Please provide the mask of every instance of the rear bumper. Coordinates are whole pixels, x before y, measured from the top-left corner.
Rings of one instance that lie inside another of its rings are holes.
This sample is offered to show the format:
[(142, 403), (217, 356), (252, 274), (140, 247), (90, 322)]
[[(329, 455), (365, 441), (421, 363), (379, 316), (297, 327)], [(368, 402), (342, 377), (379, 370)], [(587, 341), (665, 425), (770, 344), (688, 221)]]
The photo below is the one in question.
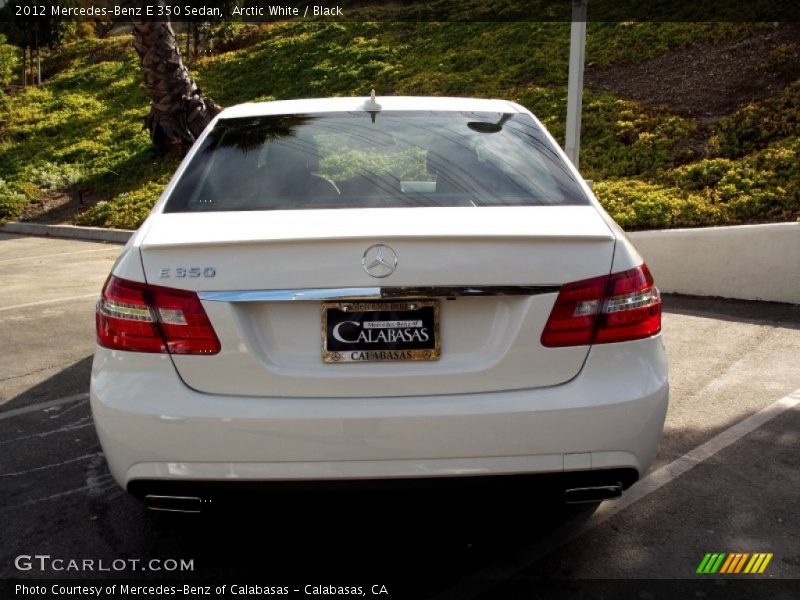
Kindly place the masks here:
[(113, 476), (126, 489), (134, 482), (196, 482), (298, 481), (430, 478), (585, 472), (619, 469), (641, 475), (651, 463), (662, 431), (668, 400), (667, 364), (661, 337), (593, 347), (579, 376), (566, 384), (540, 389), (471, 394), (381, 398), (281, 398), (221, 396), (199, 393), (182, 384), (168, 356), (96, 349), (90, 396), (97, 430)]

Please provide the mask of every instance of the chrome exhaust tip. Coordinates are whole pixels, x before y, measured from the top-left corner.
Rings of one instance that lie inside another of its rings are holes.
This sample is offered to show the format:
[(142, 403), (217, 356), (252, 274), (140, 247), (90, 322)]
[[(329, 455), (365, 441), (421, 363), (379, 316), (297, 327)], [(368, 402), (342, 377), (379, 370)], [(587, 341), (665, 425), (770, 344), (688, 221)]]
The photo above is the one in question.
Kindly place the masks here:
[(201, 512), (203, 501), (201, 498), (192, 496), (176, 496), (154, 495), (146, 495), (144, 499), (144, 504), (149, 510), (159, 512), (168, 512), (196, 514)]
[(593, 503), (621, 497), (622, 493), (622, 486), (618, 485), (597, 486), (593, 487), (572, 488), (564, 491), (564, 502), (568, 504)]

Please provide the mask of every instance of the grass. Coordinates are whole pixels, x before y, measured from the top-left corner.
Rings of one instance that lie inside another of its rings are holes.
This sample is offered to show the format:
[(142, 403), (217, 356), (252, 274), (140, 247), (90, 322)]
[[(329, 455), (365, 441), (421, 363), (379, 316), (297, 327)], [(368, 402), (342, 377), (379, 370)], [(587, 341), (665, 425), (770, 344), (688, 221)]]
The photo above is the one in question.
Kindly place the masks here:
[[(33, 203), (51, 192), (81, 189), (106, 198), (141, 188), (153, 181), (164, 185), (177, 163), (175, 159), (160, 156), (154, 151), (141, 125), (147, 110), (147, 99), (140, 85), (137, 65), (129, 48), (130, 40), (126, 37), (108, 41), (84, 41), (67, 48), (64, 52), (71, 60), (41, 88), (32, 88), (8, 98), (5, 108), (0, 113), (0, 179), (5, 182), (0, 191), (0, 218), (14, 218), (24, 207), (23, 197)], [(111, 60), (96, 60), (104, 51)]]
[[(382, 94), (487, 96), (513, 99), (530, 108), (558, 138), (563, 137), (566, 92), (568, 23), (279, 23), (246, 29), (246, 47), (196, 61), (189, 66), (204, 91), (224, 106), (254, 100), (367, 94), (373, 86)], [(728, 116), (709, 127), (660, 109), (653, 109), (603, 93), (584, 97), (582, 168), (585, 177), (597, 180), (596, 193), (613, 216), (626, 228), (680, 227), (795, 219), (800, 213), (798, 175), (800, 82), (769, 99)], [(78, 216), (77, 223), (114, 227), (135, 227), (143, 220), (177, 165), (177, 159), (156, 154), (142, 126), (148, 107), (130, 37), (122, 36), (106, 40), (82, 40), (69, 44), (45, 62), (46, 86), (8, 96), (0, 95), (0, 219), (17, 218), (27, 206), (55, 192), (82, 191), (101, 201)], [(739, 23), (590, 23), (588, 62), (603, 67), (652, 57), (693, 44), (746, 37), (762, 25)]]

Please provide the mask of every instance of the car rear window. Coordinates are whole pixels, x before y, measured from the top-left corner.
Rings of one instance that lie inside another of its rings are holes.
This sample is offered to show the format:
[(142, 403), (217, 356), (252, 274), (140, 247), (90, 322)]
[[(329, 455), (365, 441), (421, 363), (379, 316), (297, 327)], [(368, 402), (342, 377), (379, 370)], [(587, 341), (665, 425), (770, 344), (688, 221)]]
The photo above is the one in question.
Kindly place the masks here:
[(165, 212), (230, 211), (433, 206), (504, 206), (572, 205), (589, 203), (576, 181), (539, 126), (528, 115), (515, 113), (361, 111), (349, 112), (262, 116), (219, 120), (191, 160), (166, 203)]

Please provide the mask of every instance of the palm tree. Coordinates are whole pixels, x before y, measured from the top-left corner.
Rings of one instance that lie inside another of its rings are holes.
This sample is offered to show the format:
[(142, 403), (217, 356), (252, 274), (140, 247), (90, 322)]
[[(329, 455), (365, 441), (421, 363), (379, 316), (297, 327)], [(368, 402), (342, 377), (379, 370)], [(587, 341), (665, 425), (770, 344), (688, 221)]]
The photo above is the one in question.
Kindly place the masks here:
[(134, 38), (133, 44), (139, 56), (145, 84), (151, 100), (149, 113), (145, 120), (145, 125), (154, 144), (163, 151), (174, 150), (185, 153), (208, 124), (221, 110), (211, 98), (204, 97), (183, 63), (173, 29), (169, 22), (133, 22)]

